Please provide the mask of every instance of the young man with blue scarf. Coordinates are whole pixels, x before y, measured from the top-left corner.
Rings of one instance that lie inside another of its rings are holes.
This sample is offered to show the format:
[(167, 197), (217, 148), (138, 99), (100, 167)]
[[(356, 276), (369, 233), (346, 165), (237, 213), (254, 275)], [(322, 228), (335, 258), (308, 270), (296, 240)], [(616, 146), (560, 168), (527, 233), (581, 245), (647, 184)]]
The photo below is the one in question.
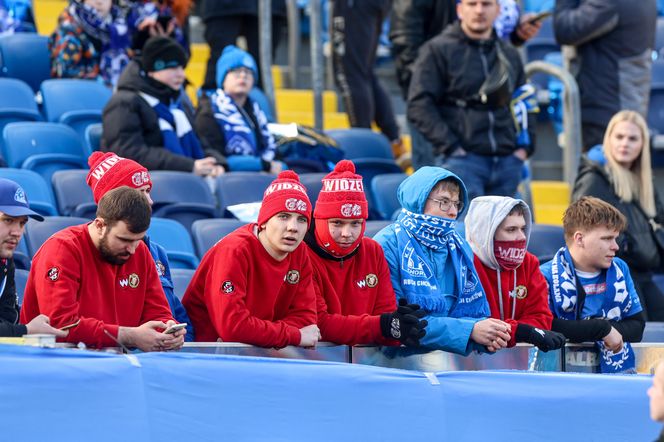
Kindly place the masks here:
[(426, 334), (419, 342), (423, 346), (466, 355), (475, 350), (492, 352), (507, 347), (512, 333), (511, 326), (503, 321), (491, 318), (488, 302), (473, 263), (473, 254), (468, 245), (455, 229), (455, 221), (468, 205), (467, 191), (463, 182), (454, 174), (440, 167), (423, 167), (402, 182), (398, 189), (398, 197), (402, 210), (396, 222), (379, 232), (374, 238), (383, 247), (390, 270), (392, 284), (398, 299), (405, 298), (409, 304), (417, 304), (428, 313), (423, 319), (427, 320)]
[(192, 127), (193, 115), (189, 105), (183, 103), (187, 96), (181, 92), (185, 81), (184, 70), (187, 60), (184, 50), (178, 43), (168, 37), (152, 37), (144, 45), (142, 59), (131, 61), (120, 78), (117, 91), (103, 110), (103, 129), (101, 150), (115, 152), (118, 156), (134, 160), (150, 170), (170, 170), (192, 172), (200, 176), (217, 176), (224, 172), (225, 158), (220, 150), (202, 148), (198, 138)]
[(540, 267), (549, 285), (549, 304), (554, 316), (552, 330), (562, 333), (572, 342), (595, 342), (600, 353), (600, 367), (602, 372), (609, 373), (635, 371), (634, 353), (629, 342), (640, 342), (645, 324), (640, 302), (626, 263), (615, 255), (619, 249), (616, 239), (626, 226), (626, 220), (623, 214), (606, 202), (594, 197), (582, 197), (566, 209), (563, 219), (566, 246), (557, 251), (553, 259)]

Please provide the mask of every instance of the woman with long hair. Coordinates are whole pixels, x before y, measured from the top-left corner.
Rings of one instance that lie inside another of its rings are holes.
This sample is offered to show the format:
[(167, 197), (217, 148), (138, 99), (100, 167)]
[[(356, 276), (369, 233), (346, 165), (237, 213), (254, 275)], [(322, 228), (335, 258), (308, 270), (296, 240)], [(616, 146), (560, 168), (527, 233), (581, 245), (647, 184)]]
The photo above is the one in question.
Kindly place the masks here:
[(649, 321), (664, 321), (664, 294), (653, 281), (653, 273), (664, 272), (664, 259), (661, 255), (652, 229), (664, 224), (664, 208), (653, 184), (649, 138), (649, 132), (644, 119), (638, 112), (623, 110), (614, 115), (608, 125), (602, 146), (596, 146), (583, 156), (572, 194), (573, 201), (587, 195), (598, 197), (618, 208), (627, 218), (628, 227), (618, 240), (619, 249), (617, 255), (628, 263), (633, 278)]

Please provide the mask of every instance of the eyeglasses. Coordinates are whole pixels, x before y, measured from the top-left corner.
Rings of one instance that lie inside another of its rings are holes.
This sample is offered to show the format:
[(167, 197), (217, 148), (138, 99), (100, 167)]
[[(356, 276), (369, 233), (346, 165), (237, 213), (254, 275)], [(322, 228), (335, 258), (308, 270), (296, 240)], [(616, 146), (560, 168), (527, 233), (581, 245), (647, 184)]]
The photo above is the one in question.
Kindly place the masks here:
[(228, 71), (230, 75), (231, 74), (236, 76), (240, 76), (243, 74), (249, 76), (253, 76), (253, 72), (251, 69), (244, 67), (238, 67)]
[(441, 198), (443, 199), (429, 198), (427, 199), (437, 202), (441, 211), (444, 212), (448, 212), (453, 204), (456, 209), (460, 213), (464, 206), (462, 201), (453, 201), (447, 198)]

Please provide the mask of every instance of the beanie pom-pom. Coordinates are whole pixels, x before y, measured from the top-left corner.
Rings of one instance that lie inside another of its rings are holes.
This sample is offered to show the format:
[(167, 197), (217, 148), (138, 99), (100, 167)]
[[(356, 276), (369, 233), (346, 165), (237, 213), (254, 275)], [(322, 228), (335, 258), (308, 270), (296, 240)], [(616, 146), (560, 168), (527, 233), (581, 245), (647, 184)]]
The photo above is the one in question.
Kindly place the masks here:
[(105, 157), (111, 155), (112, 155), (112, 153), (96, 151), (89, 156), (88, 160), (88, 164), (91, 168), (99, 162)]
[(298, 176), (297, 173), (291, 170), (287, 170), (280, 172), (277, 178), (279, 180), (292, 180), (298, 182), (300, 181)]
[(349, 172), (354, 174), (356, 170), (353, 162), (349, 160), (340, 160), (336, 165), (333, 172), (338, 173)]

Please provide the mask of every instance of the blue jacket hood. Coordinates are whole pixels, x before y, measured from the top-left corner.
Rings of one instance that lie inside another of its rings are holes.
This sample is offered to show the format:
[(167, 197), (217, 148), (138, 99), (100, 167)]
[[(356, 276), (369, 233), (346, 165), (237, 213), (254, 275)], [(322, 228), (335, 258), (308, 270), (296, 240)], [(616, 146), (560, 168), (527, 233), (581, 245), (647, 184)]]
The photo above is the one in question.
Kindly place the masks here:
[(411, 212), (419, 214), (423, 213), (427, 198), (436, 184), (442, 180), (450, 177), (458, 183), (461, 190), (460, 200), (463, 202), (463, 207), (458, 216), (462, 215), (468, 206), (467, 190), (463, 182), (458, 176), (444, 168), (438, 167), (427, 166), (419, 169), (400, 184), (397, 191), (398, 199), (401, 207)]

